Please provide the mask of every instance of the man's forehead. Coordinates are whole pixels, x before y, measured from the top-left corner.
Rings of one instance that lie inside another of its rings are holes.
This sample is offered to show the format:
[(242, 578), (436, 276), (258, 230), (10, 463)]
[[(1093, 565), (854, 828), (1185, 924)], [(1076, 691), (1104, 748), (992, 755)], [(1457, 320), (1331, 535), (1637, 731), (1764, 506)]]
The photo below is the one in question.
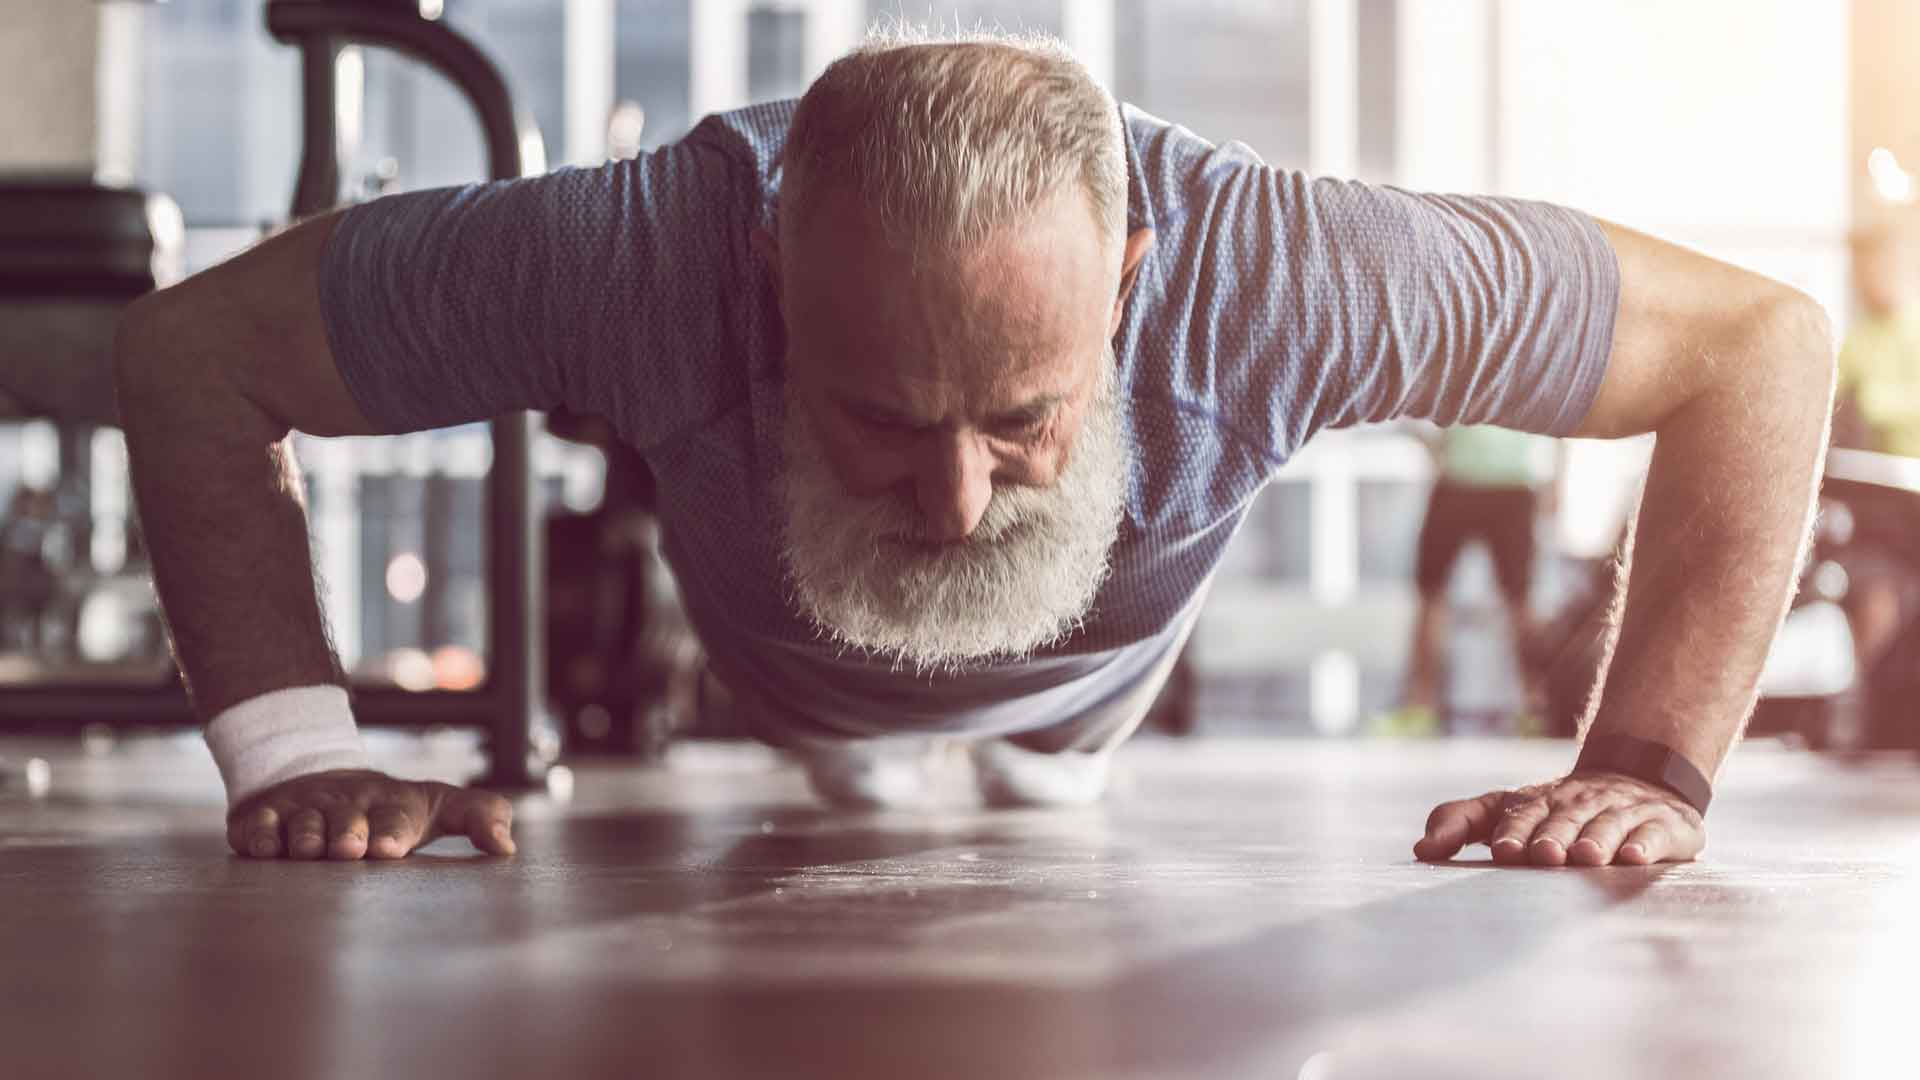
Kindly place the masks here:
[(810, 350), (795, 341), (795, 355), (811, 369), (810, 374), (843, 401), (903, 415), (943, 414), (957, 408), (970, 412), (998, 414), (1053, 406), (1072, 397), (1087, 374), (1086, 358), (1071, 350), (1020, 353), (1001, 351), (927, 351), (877, 344), (868, 349)]
[(987, 232), (979, 241), (957, 247), (943, 241), (906, 239), (883, 228), (870, 212), (838, 193), (817, 202), (806, 225), (783, 236), (783, 263), (802, 283), (933, 287), (948, 285), (1010, 307), (1041, 310), (1050, 297), (1071, 304), (1074, 292), (1099, 285), (1115, 258), (1084, 207), (1084, 197), (1075, 192), (1047, 198), (1025, 214)]
[(1089, 320), (1046, 311), (1039, 302), (1023, 308), (978, 295), (962, 297), (945, 306), (930, 306), (924, 297), (889, 297), (879, 288), (852, 314), (821, 309), (791, 328), (794, 347), (810, 357), (841, 361), (836, 367), (889, 370), (903, 377), (965, 376), (1026, 384), (1045, 380), (1060, 371), (1076, 368), (1098, 331)]
[(1002, 229), (973, 251), (930, 254), (899, 249), (840, 204), (828, 210), (841, 216), (803, 231), (806, 248), (782, 259), (798, 287), (789, 293), (788, 327), (794, 364), (843, 399), (929, 416), (1014, 411), (1041, 399), (1073, 396), (1105, 340), (1111, 297), (1102, 246), (1083, 216), (1051, 212)]

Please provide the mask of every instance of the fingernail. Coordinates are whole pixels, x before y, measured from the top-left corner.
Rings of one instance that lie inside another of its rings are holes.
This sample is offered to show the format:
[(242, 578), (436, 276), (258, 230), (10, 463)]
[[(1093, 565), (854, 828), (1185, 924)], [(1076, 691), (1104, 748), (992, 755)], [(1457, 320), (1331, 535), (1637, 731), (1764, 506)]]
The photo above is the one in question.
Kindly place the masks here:
[(1540, 837), (1531, 842), (1536, 846), (1545, 845), (1549, 845), (1557, 848), (1561, 846), (1558, 841), (1548, 837)]
[(1637, 843), (1625, 844), (1620, 850), (1622, 855), (1626, 855), (1630, 854), (1634, 857), (1639, 858), (1645, 858), (1645, 850), (1643, 846)]
[(1504, 838), (1495, 842), (1494, 847), (1516, 850), (1520, 849), (1522, 845), (1520, 841), (1510, 838)]

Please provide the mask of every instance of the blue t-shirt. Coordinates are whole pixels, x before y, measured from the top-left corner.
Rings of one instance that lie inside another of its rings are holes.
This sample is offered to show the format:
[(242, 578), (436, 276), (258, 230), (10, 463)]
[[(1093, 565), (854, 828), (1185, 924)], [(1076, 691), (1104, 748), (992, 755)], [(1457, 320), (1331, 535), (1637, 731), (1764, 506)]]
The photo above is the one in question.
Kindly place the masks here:
[(711, 117), (679, 142), (635, 159), (519, 180), (392, 196), (349, 210), (330, 239), (320, 278), (321, 306), (337, 366), (364, 414), (385, 432), (416, 430), (559, 406), (604, 417), (649, 460), (659, 482), (665, 549), (714, 665), (829, 731), (1010, 731), (1047, 725), (1119, 693), (1168, 646), (1258, 491), (1317, 430), (1406, 417), (1568, 435), (1588, 411), (1605, 371), (1619, 291), (1617, 262), (1592, 219), (1549, 203), (1421, 194), (1276, 170), (1239, 143), (1218, 146), (1128, 105), (1129, 227), (1156, 230), (1114, 341), (1135, 462), (1110, 574), (1081, 630), (1027, 661), (988, 664), (956, 675), (922, 675), (834, 647), (792, 604), (778, 552), (783, 330), (771, 276), (750, 245), (754, 227), (773, 227), (781, 148), (795, 104), (789, 100)]

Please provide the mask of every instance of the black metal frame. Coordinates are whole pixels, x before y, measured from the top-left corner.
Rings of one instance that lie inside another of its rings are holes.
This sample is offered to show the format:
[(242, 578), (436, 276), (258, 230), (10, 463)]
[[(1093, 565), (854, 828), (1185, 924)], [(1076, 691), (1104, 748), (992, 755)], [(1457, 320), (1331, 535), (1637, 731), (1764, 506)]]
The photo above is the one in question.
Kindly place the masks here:
[[(380, 687), (355, 691), (355, 714), (364, 723), (401, 726), (482, 725), (489, 735), (490, 771), (476, 783), (499, 788), (535, 788), (543, 783), (544, 764), (534, 756), (532, 733), (546, 711), (544, 676), (542, 530), (530, 454), (535, 418), (524, 412), (492, 422), (493, 461), (488, 483), (488, 662), (486, 682), (474, 691), (411, 692)], [(291, 211), (295, 219), (329, 209), (337, 203), (340, 176), (335, 107), (337, 57), (348, 44), (384, 47), (404, 53), (446, 76), (473, 105), (482, 127), (491, 179), (509, 179), (522, 175), (520, 139), (510, 94), (496, 66), (478, 48), (447, 25), (421, 17), (412, 0), (268, 0), (265, 24), (277, 40), (301, 49), (303, 72), (303, 155)], [(71, 726), (75, 721), (148, 726), (192, 725), (195, 715), (177, 680), (151, 687), (65, 686), (10, 688), (0, 695), (0, 727), (15, 730)]]
[[(538, 785), (541, 766), (532, 755), (532, 729), (545, 708), (539, 508), (530, 459), (534, 417), (523, 412), (491, 422), (493, 457), (488, 486), (488, 662), (486, 682), (478, 691), (422, 695), (392, 690), (357, 693), (356, 714), (371, 723), (440, 722), (481, 709), (490, 714), (490, 772), (482, 782), (499, 788)], [(336, 64), (341, 48), (351, 44), (390, 48), (407, 54), (448, 78), (473, 105), (481, 126), (491, 179), (511, 179), (522, 175), (520, 140), (510, 93), (496, 66), (474, 45), (444, 23), (423, 18), (414, 4), (363, 0), (269, 0), (265, 25), (277, 40), (301, 49), (303, 74), (303, 156), (291, 212), (295, 218), (329, 209), (337, 202), (340, 176), (336, 122)]]

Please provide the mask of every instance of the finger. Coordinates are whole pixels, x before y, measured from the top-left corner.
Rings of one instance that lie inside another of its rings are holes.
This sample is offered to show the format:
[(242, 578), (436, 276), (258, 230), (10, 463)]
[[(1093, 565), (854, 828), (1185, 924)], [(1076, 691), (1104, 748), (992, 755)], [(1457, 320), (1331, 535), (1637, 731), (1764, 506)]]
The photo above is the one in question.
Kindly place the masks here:
[(237, 855), (244, 857), (250, 855), (247, 837), (247, 820), (244, 815), (230, 814), (227, 823), (227, 839), (231, 850)]
[(243, 815), (241, 828), (244, 846), (241, 850), (244, 855), (255, 858), (277, 858), (281, 852), (281, 822), (279, 814), (272, 806), (262, 805), (248, 811)]
[(1569, 862), (1569, 850), (1581, 834), (1584, 827), (1600, 810), (1601, 806), (1586, 799), (1559, 805), (1534, 829), (1528, 840), (1527, 853), (1528, 859), (1533, 865), (1562, 866)]
[(1670, 845), (1670, 841), (1666, 828), (1656, 822), (1644, 822), (1630, 832), (1621, 846), (1618, 855), (1621, 862), (1633, 865), (1648, 865), (1664, 857)]
[(1476, 798), (1449, 802), (1436, 807), (1429, 816), (1424, 837), (1413, 846), (1416, 858), (1428, 861), (1449, 859), (1467, 844), (1484, 841), (1494, 820), (1507, 796), (1507, 792), (1491, 792)]
[(1495, 862), (1503, 864), (1522, 864), (1528, 862), (1527, 845), (1534, 831), (1548, 817), (1549, 809), (1545, 800), (1536, 796), (1518, 801), (1510, 801), (1493, 824), (1489, 842)]
[(328, 816), (329, 837), (328, 856), (336, 860), (357, 860), (364, 857), (368, 848), (369, 826), (366, 814), (357, 807), (348, 806), (331, 812)]
[(1616, 857), (1617, 862), (1632, 865), (1646, 865), (1662, 861), (1689, 861), (1697, 855), (1705, 843), (1701, 831), (1682, 822), (1653, 820), (1642, 823), (1631, 831), (1622, 844)]
[(465, 834), (477, 849), (490, 854), (511, 855), (518, 850), (511, 833), (513, 807), (509, 801), (495, 793), (453, 788), (440, 803), (436, 814), (435, 833)]
[(316, 859), (326, 854), (325, 817), (319, 810), (309, 807), (294, 812), (288, 820), (286, 828), (287, 852), (291, 858), (305, 860)]
[(1629, 831), (1646, 819), (1647, 812), (1644, 807), (1634, 806), (1607, 810), (1595, 816), (1581, 831), (1578, 838), (1568, 848), (1568, 861), (1580, 866), (1603, 866), (1611, 863)]
[(368, 816), (371, 830), (367, 852), (370, 857), (380, 859), (397, 859), (403, 857), (419, 843), (424, 829), (424, 823), (404, 806), (392, 803), (383, 803), (372, 808)]

